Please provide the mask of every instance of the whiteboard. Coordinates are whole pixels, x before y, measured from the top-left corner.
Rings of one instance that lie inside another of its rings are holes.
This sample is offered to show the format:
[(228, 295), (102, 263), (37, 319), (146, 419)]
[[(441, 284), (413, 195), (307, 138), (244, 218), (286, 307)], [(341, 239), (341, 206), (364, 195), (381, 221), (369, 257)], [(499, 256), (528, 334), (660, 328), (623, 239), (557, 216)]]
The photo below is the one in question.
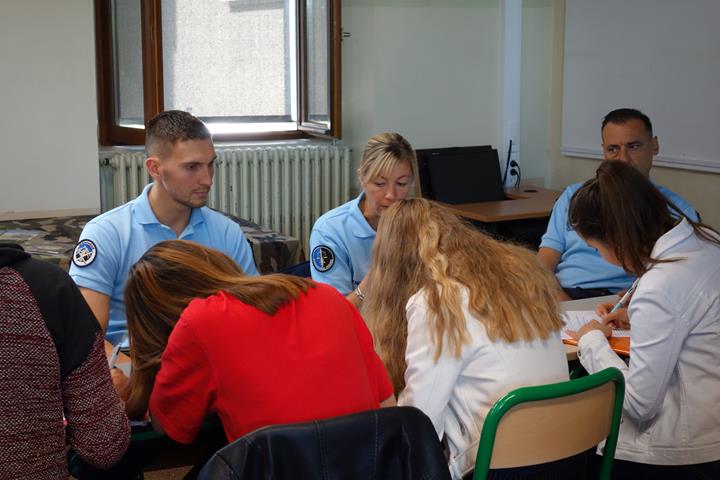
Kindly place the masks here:
[(655, 165), (720, 173), (720, 0), (566, 0), (563, 101), (561, 154), (571, 156), (602, 158), (600, 128), (603, 116), (613, 109), (623, 107), (637, 108), (649, 116), (660, 144), (660, 153), (654, 160)]

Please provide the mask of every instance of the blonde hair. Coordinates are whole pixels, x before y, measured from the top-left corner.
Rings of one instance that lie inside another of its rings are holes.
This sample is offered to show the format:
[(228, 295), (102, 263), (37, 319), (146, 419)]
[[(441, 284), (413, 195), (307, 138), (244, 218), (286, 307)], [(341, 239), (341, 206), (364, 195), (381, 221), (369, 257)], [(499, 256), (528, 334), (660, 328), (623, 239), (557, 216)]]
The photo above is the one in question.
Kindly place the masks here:
[(388, 132), (375, 135), (369, 138), (363, 150), (361, 160), (358, 169), (358, 174), (361, 185), (382, 176), (386, 176), (399, 164), (405, 162), (410, 166), (414, 182), (418, 177), (417, 163), (415, 151), (406, 139), (397, 133)]
[(220, 251), (186, 240), (171, 240), (158, 243), (146, 252), (130, 270), (124, 294), (133, 370), (127, 390), (126, 411), (131, 418), (143, 418), (147, 411), (149, 399), (169, 336), (183, 311), (193, 298), (206, 298), (222, 290), (269, 315), (274, 315), (278, 308), (296, 299), (314, 285), (309, 279), (279, 274), (260, 276), (247, 276), (235, 262)]
[(362, 313), (374, 336), (376, 349), (385, 363), (396, 391), (404, 389), (405, 353), (407, 338), (406, 304), (411, 296), (422, 290), (427, 299), (431, 336), (429, 340), (435, 347), (435, 361), (447, 347), (457, 358), (469, 340), (467, 322), (462, 310), (462, 290), (467, 289), (469, 310), (484, 326), (489, 340), (512, 342), (545, 338), (562, 327), (556, 296), (555, 281), (551, 273), (542, 268), (533, 254), (527, 249), (490, 238), (434, 202), (417, 198), (397, 201), (381, 216), (368, 275), (368, 289), (362, 307)]

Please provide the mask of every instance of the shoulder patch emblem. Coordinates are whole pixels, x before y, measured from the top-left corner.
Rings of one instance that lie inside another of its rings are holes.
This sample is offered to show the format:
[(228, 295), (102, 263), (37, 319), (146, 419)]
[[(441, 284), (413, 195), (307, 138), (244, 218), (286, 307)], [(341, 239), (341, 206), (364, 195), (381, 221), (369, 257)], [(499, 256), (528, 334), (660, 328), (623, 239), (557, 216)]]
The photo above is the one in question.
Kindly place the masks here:
[(95, 259), (97, 255), (97, 246), (90, 240), (85, 239), (80, 241), (74, 249), (72, 261), (78, 267), (85, 267), (91, 264)]
[(320, 272), (325, 272), (329, 270), (334, 266), (335, 260), (335, 255), (329, 246), (319, 245), (313, 249), (311, 256), (311, 261), (314, 268)]

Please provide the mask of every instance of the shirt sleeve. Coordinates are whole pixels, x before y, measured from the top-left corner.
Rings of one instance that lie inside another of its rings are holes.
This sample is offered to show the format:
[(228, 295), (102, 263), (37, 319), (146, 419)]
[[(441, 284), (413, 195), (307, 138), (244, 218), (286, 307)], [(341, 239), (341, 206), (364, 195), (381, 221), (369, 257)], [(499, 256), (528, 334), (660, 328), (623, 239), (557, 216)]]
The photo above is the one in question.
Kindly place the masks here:
[(85, 226), (80, 236), (80, 241), (89, 240), (93, 244), (95, 249), (94, 258), (83, 266), (73, 260), (70, 266), (69, 274), (78, 286), (99, 292), (108, 296), (112, 296), (116, 278), (120, 267), (118, 257), (122, 251), (119, 235), (111, 226), (97, 223), (90, 223)]
[(678, 196), (676, 200), (676, 205), (683, 213), (686, 217), (693, 221), (698, 222), (700, 221), (700, 217), (698, 213), (695, 208), (682, 198)]
[(567, 229), (569, 203), (572, 193), (568, 187), (558, 199), (554, 206), (549, 220), (547, 229), (541, 240), (540, 248), (550, 248), (560, 253), (564, 253), (566, 249), (565, 233)]
[(664, 400), (670, 379), (677, 364), (682, 347), (688, 334), (688, 324), (681, 317), (662, 297), (661, 292), (636, 292), (628, 311), (631, 321), (631, 343), (629, 367), (612, 351), (602, 333), (598, 331), (589, 332), (579, 340), (579, 358), (584, 367), (591, 373), (613, 366), (619, 368), (625, 376), (626, 386), (624, 405), (624, 414), (638, 422), (647, 421), (656, 416)]
[[(345, 296), (352, 292), (355, 287), (353, 283), (353, 273), (351, 267), (351, 261), (348, 250), (341, 244), (336, 237), (325, 232), (317, 228), (313, 228), (310, 239), (310, 246), (311, 256), (310, 260), (311, 268), (311, 276), (314, 281), (324, 283), (332, 286)], [(321, 258), (321, 255), (328, 254), (321, 247), (327, 248), (332, 256), (332, 263), (328, 268), (327, 264), (328, 258)]]
[(92, 348), (82, 364), (68, 374), (62, 384), (63, 401), (67, 423), (67, 432), (70, 445), (82, 459), (95, 466), (102, 468), (107, 468), (116, 463), (124, 454), (128, 446), (130, 438), (130, 430), (129, 423), (124, 411), (124, 405), (116, 393), (111, 379), (103, 346), (104, 342), (102, 334), (98, 331)]
[(190, 236), (182, 236), (181, 238), (192, 240), (220, 251), (235, 261), (246, 275), (259, 275), (251, 245), (241, 227), (236, 217), (229, 216), (221, 212), (213, 210), (208, 207), (204, 207), (200, 209), (193, 210), (191, 221), (196, 221), (202, 218), (205, 222)]
[(255, 259), (250, 242), (245, 235), (240, 227), (236, 225), (238, 237), (232, 257), (235, 261), (243, 270), (247, 275), (259, 275), (257, 267), (255, 264)]
[(384, 364), (374, 349), (373, 338), (364, 321), (355, 307), (347, 302), (353, 318), (353, 322), (356, 333), (362, 352), (367, 371), (372, 384), (376, 390), (378, 402), (385, 400), (394, 393), (392, 384)]
[(187, 322), (186, 312), (184, 313), (169, 337), (167, 346), (162, 356), (161, 367), (156, 377), (155, 384), (150, 399), (151, 418), (156, 419), (170, 438), (181, 443), (192, 443), (206, 416), (211, 410), (215, 395), (215, 384), (207, 357)]
[(61, 369), (61, 379), (66, 378), (67, 374), (84, 362), (94, 344), (96, 335), (101, 329), (96, 319), (76, 285), (64, 270), (50, 263), (33, 259), (22, 266), (22, 273), (37, 302), (48, 330), (56, 346)]
[[(676, 193), (663, 186), (653, 182), (656, 188), (664, 195), (666, 199), (679, 209), (681, 213), (691, 220), (696, 222), (700, 221), (700, 216), (693, 206), (682, 197)], [(677, 216), (675, 211), (672, 208), (670, 212), (675, 218)]]
[(431, 343), (427, 307), (421, 294), (410, 299), (407, 306), (408, 334), (406, 353), (406, 359), (405, 388), (401, 393), (398, 400), (398, 405), (407, 405), (419, 408), (431, 419), (439, 438), (443, 437), (446, 417), (448, 413), (448, 407), (453, 391), (463, 367), (463, 358), (456, 358), (445, 348), (436, 363), (435, 358), (436, 346)]

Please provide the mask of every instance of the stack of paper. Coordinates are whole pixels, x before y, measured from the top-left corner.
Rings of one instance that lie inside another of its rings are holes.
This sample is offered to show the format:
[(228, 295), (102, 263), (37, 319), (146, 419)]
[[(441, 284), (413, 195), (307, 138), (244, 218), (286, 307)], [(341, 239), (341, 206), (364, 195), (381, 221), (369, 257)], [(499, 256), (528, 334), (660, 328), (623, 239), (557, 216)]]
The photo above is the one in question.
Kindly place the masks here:
[[(594, 319), (600, 321), (602, 321), (595, 311), (588, 310), (586, 311), (567, 311), (562, 313), (562, 317), (565, 322), (565, 326), (562, 332), (562, 339), (568, 339), (572, 338), (567, 333), (567, 331), (577, 331), (585, 324)], [(612, 335), (614, 337), (630, 337), (630, 329), (614, 329)]]

